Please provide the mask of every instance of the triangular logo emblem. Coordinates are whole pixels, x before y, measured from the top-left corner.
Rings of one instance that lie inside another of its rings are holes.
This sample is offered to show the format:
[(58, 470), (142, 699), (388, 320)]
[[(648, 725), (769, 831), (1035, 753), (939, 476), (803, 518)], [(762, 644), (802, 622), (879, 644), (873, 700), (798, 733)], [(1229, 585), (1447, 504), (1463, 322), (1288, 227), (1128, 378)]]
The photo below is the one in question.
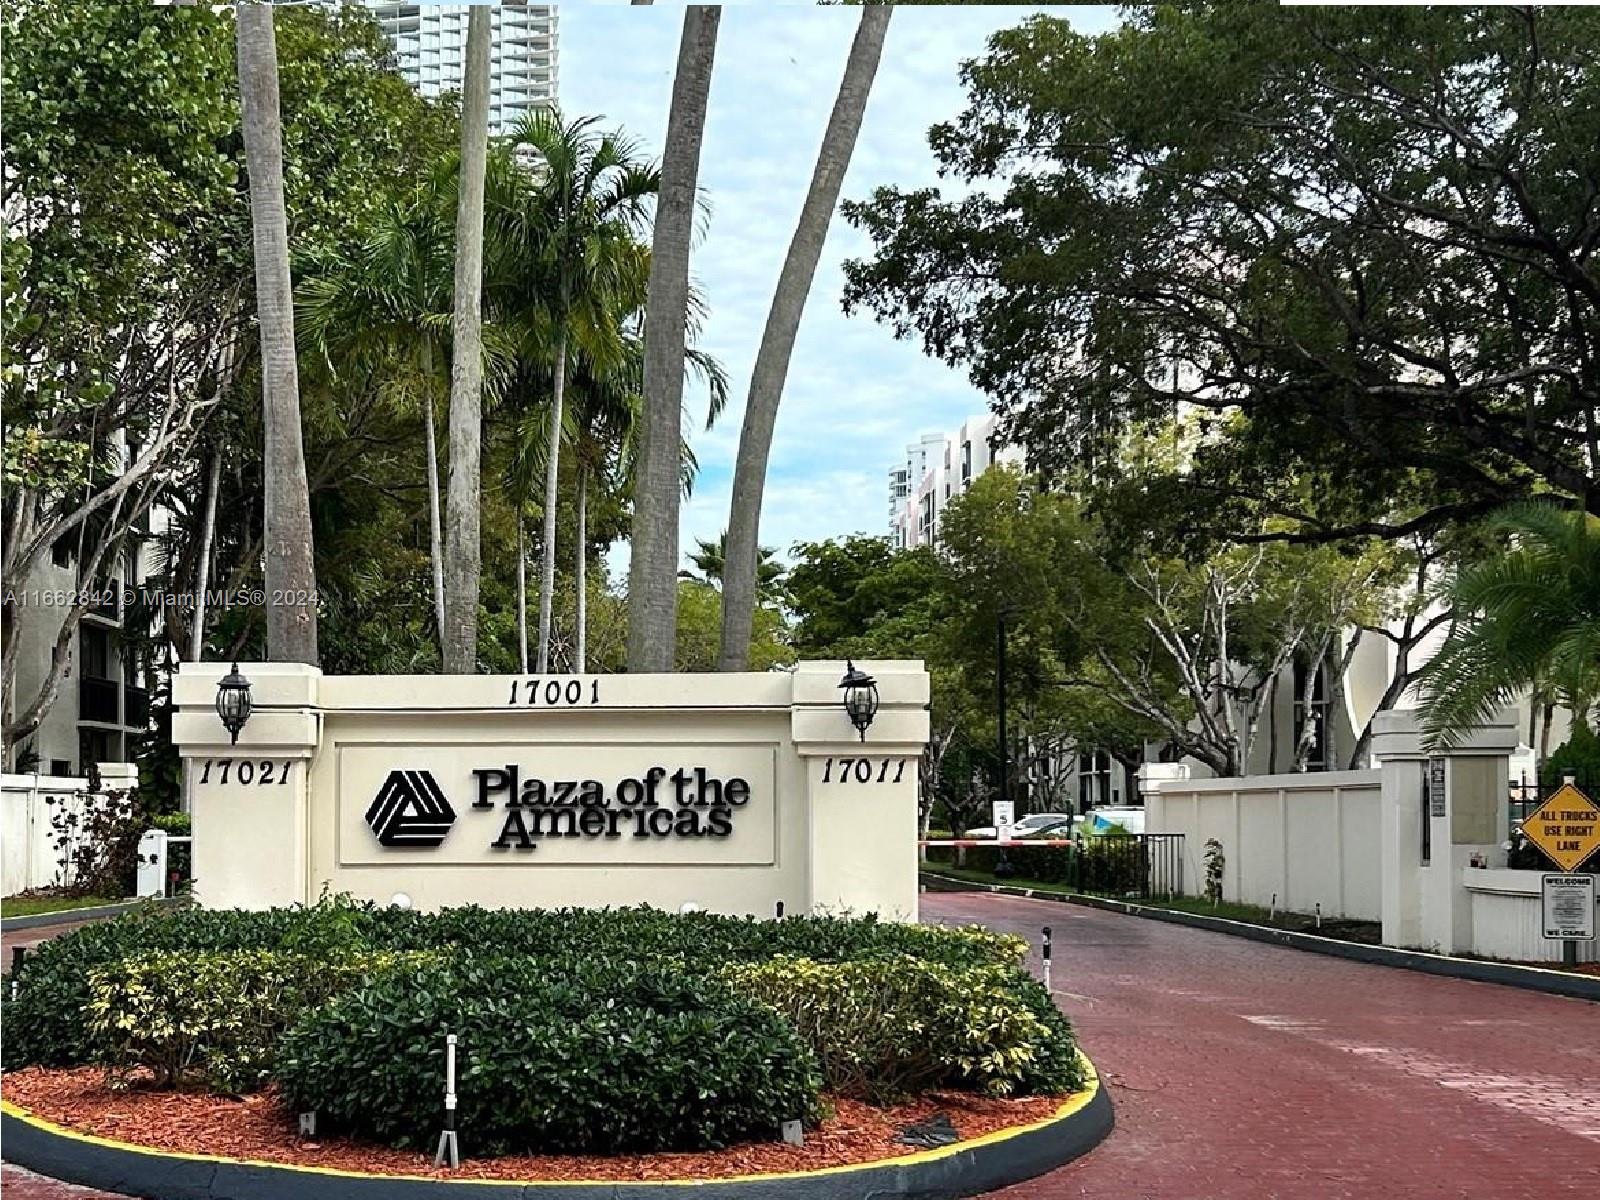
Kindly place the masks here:
[(456, 814), (431, 774), (424, 770), (397, 770), (390, 773), (367, 810), (366, 821), (382, 845), (402, 847), (432, 847), (440, 844), (456, 819)]

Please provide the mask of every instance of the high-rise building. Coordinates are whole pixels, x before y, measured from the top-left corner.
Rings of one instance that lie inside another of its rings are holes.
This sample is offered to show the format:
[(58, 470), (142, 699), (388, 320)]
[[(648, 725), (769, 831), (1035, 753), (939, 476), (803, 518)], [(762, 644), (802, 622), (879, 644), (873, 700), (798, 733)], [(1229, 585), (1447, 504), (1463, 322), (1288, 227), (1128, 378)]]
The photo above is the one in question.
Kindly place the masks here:
[[(528, 3), (524, 0), (500, 0), (490, 5), (491, 25), (489, 124), (491, 133), (506, 133), (525, 112), (558, 100), (557, 5)], [(408, 4), (358, 0), (373, 12), (394, 51), (400, 74), (425, 97), (462, 89), (469, 6), (452, 4)], [(346, 0), (271, 0), (274, 4), (340, 4)], [(191, 4), (196, 0), (156, 0), (160, 3)]]
[(951, 434), (926, 434), (907, 447), (904, 464), (889, 470), (890, 538), (897, 549), (937, 544), (939, 521), (947, 502), (968, 489), (975, 478), (997, 462), (1021, 467), (1026, 462), (1023, 451), (996, 441), (996, 417), (987, 414), (971, 418)]
[[(525, 112), (557, 100), (557, 6), (504, 2), (491, 6), (491, 68), (489, 116), (490, 132), (505, 133)], [(462, 89), (468, 6), (457, 5), (375, 3), (370, 6), (394, 49), (401, 74), (426, 97)]]

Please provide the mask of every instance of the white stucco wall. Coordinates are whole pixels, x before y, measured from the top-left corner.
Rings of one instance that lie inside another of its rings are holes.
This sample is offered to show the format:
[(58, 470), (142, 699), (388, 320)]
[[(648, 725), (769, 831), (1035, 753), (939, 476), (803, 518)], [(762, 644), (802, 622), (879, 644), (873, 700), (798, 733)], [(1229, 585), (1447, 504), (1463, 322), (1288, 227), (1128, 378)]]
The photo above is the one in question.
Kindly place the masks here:
[(1380, 777), (1377, 771), (1331, 772), (1207, 780), (1163, 779), (1151, 782), (1145, 796), (1147, 832), (1184, 834), (1184, 887), (1191, 896), (1204, 893), (1204, 843), (1213, 837), (1222, 844), (1225, 861), (1223, 899), (1277, 908), (1310, 914), (1319, 903), (1324, 916), (1371, 920), (1380, 919), (1381, 874)]
[[(315, 900), (324, 888), (384, 903), (401, 892), (423, 909), (473, 903), (499, 907), (654, 905), (767, 916), (781, 900), (788, 912), (852, 910), (903, 921), (916, 919), (916, 762), (927, 737), (928, 678), (920, 663), (858, 663), (878, 679), (881, 706), (863, 744), (839, 703), (843, 662), (805, 663), (793, 674), (500, 677), (333, 677), (293, 664), (243, 664), (257, 708), (233, 747), (213, 709), (220, 664), (184, 664), (177, 679), (174, 737), (183, 753), (193, 822), (196, 895), (205, 906), (254, 908)], [(383, 844), (368, 817), (395, 772), (426, 772), (454, 814), (436, 845)], [(559, 781), (574, 781), (574, 800), (591, 780), (589, 805), (552, 804)], [(539, 779), (545, 792), (507, 792), (507, 767), (522, 786)]]

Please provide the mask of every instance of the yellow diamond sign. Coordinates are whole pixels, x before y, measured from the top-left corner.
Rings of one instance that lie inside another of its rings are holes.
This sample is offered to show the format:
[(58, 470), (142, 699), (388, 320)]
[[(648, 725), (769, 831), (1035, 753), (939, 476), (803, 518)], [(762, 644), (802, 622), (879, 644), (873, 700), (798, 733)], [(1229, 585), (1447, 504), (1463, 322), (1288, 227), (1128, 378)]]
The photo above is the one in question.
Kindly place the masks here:
[(1525, 836), (1564, 871), (1573, 871), (1600, 847), (1600, 807), (1571, 783), (1562, 786), (1535, 811), (1525, 819), (1522, 828)]

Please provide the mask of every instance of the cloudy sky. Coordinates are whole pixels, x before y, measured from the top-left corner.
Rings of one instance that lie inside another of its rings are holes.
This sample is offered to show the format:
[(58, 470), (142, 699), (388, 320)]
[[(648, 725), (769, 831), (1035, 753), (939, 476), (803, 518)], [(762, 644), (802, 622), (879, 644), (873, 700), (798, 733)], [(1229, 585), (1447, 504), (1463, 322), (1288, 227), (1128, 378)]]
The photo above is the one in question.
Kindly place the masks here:
[[(690, 263), (713, 311), (702, 341), (728, 368), (734, 397), (716, 429), (694, 435), (702, 473), (684, 513), (684, 547), (695, 537), (714, 538), (726, 525), (731, 476), (748, 379), (773, 288), (799, 209), (852, 37), (857, 13), (847, 8), (728, 5), (721, 24), (700, 179), (712, 206), (709, 230)], [(856, 532), (887, 533), (886, 471), (921, 432), (951, 430), (986, 405), (967, 380), (864, 316), (847, 317), (841, 312), (842, 262), (867, 252), (867, 239), (835, 216), (802, 324), (777, 422), (762, 520), (762, 541), (786, 551), (792, 543)], [(963, 106), (957, 64), (982, 52), (987, 36), (1039, 10), (1028, 6), (908, 7), (897, 8), (843, 195), (860, 199), (878, 185), (923, 186), (937, 182), (925, 131)], [(568, 113), (599, 113), (641, 139), (652, 156), (663, 141), (682, 12), (678, 7), (565, 4), (560, 15), (561, 100)], [(1102, 30), (1116, 21), (1109, 6), (1056, 7), (1084, 31)], [(689, 402), (703, 411), (704, 394), (691, 394)], [(625, 571), (625, 548), (612, 565)]]

